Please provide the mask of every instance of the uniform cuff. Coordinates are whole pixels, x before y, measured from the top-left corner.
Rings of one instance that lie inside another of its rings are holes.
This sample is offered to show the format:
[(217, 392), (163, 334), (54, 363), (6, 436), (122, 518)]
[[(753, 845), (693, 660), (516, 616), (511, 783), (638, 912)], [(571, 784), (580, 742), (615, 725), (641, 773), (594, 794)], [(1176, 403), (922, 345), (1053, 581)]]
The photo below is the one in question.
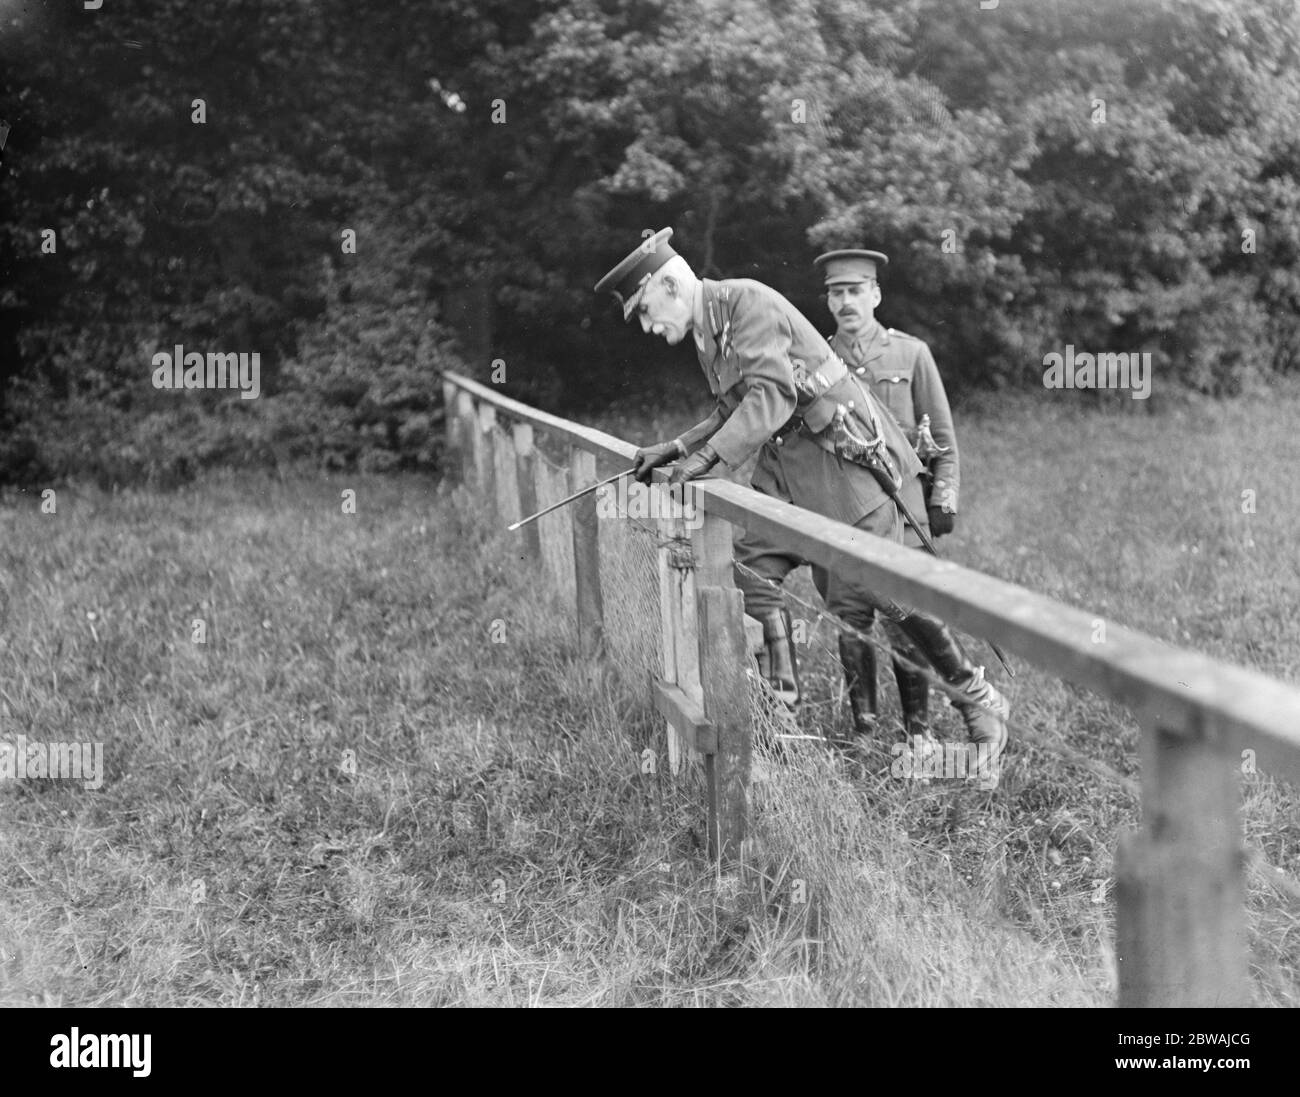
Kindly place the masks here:
[(956, 487), (943, 480), (935, 480), (932, 486), (929, 505), (934, 508), (940, 509), (945, 514), (957, 514), (957, 491)]
[(720, 443), (716, 437), (708, 441), (722, 463), (733, 469), (744, 463), (750, 453), (741, 451), (739, 445), (729, 445), (725, 440)]

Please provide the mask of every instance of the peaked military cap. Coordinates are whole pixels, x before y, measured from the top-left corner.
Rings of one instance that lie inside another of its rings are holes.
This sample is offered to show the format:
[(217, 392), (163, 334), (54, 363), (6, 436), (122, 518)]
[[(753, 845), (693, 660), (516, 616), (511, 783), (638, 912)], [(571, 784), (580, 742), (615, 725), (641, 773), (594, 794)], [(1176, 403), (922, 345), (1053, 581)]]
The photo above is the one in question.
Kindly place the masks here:
[(882, 252), (858, 249), (846, 249), (827, 252), (814, 259), (814, 265), (824, 271), (824, 285), (870, 282), (876, 278), (877, 267), (888, 263), (888, 257)]
[(665, 228), (647, 238), (632, 252), (599, 280), (594, 289), (597, 293), (611, 292), (622, 306), (625, 321), (629, 319), (640, 300), (649, 278), (670, 259), (678, 254), (667, 241), (673, 235), (673, 228)]

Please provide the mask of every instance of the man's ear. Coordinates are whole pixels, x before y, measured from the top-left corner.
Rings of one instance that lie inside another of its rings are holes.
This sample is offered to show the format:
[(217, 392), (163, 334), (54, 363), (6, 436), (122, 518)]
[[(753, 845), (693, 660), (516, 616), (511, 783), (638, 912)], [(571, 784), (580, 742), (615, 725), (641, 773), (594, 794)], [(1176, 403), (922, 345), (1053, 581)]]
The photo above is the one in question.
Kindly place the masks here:
[(662, 280), (664, 291), (668, 296), (675, 299), (679, 296), (679, 292), (680, 286), (677, 278), (670, 274), (666, 274)]

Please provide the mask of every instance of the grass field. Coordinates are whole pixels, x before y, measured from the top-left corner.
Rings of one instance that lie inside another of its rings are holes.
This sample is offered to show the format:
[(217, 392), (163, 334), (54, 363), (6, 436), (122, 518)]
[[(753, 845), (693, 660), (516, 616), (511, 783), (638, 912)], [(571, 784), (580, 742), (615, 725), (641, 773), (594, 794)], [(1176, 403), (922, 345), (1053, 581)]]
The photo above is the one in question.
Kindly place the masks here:
[[(40, 514), (39, 490), (0, 502), (0, 740), (103, 742), (107, 778), (97, 792), (51, 778), (0, 782), (0, 1005), (716, 1005), (721, 1004), (1108, 1005), (1114, 993), (1112, 857), (1117, 830), (1137, 822), (1131, 795), (1050, 749), (1057, 742), (1134, 777), (1137, 730), (1125, 712), (1018, 662), (1014, 714), (1036, 737), (1017, 744), (997, 794), (890, 780), (887, 759), (850, 769), (811, 749), (756, 786), (754, 874), (716, 879), (700, 852), (700, 792), (638, 769), (639, 750), (663, 736), (638, 689), (579, 658), (568, 609), (463, 490), (414, 478), (250, 479), (215, 476), (177, 494), (60, 490), (55, 514)], [(958, 534), (943, 545), (951, 557), (1163, 638), (1300, 682), (1300, 512), (1297, 388), (1226, 406), (1182, 402), (1156, 417), (1086, 413), (1070, 400), (1021, 397), (969, 409), (960, 419), (966, 485)], [(1300, 1005), (1300, 906), (1273, 882), (1300, 875), (1300, 818), (1294, 793), (1263, 775), (1243, 779), (1254, 987), (1258, 1004)], [(825, 622), (803, 652), (810, 727), (848, 723)], [(632, 423), (614, 413), (603, 424), (640, 442), (684, 422)], [(957, 736), (956, 714), (941, 711), (942, 731)]]

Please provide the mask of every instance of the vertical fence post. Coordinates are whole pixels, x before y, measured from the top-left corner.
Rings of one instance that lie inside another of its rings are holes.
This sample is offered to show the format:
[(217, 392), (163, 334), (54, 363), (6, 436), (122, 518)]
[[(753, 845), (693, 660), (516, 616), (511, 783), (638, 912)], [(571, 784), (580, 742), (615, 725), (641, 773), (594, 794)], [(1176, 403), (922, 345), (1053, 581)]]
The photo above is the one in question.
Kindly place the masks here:
[(495, 504), (496, 500), (495, 472), (496, 458), (496, 410), (492, 405), (484, 403), (478, 406), (478, 422), (477, 426), (478, 446), (476, 450), (476, 485), (480, 495)]
[(521, 518), (519, 489), (517, 473), (517, 456), (512, 432), (496, 432), (493, 451), (494, 459), (493, 475), (498, 516), (502, 525), (509, 525)]
[[(536, 477), (537, 456), (535, 450), (533, 427), (529, 424), (520, 422), (513, 425), (513, 437), (516, 460), (516, 478), (518, 502), (521, 518), (533, 514), (538, 510), (538, 487)], [(539, 524), (535, 521), (519, 530), (525, 555), (536, 564), (542, 560)]]
[(1237, 773), (1233, 757), (1215, 736), (1212, 717), (1205, 713), (1192, 735), (1176, 735), (1145, 716), (1142, 720), (1142, 828), (1120, 840), (1117, 870), (1117, 946), (1120, 1007), (1174, 1007), (1249, 1006), (1251, 997), (1246, 939), (1242, 844)]
[[(557, 591), (566, 592), (574, 578), (572, 569), (567, 560), (572, 548), (570, 517), (564, 510), (550, 512), (535, 523), (546, 569)], [(534, 452), (534, 482), (539, 508), (553, 504), (568, 494), (567, 470), (551, 466), (535, 447)]]
[[(673, 519), (658, 507), (657, 488), (651, 484), (641, 485), (634, 481), (629, 487), (629, 501), (632, 492), (638, 489), (645, 492), (654, 506), (647, 511), (655, 516), (658, 544), (656, 559), (659, 580), (661, 681), (668, 685), (677, 685), (678, 608), (679, 592), (676, 571), (671, 567), (670, 548), (674, 532)], [(665, 732), (670, 772), (676, 775), (680, 767), (681, 748), (679, 736), (672, 720), (665, 716)]]
[[(703, 720), (703, 696), (701, 683), (696, 590), (695, 562), (682, 516), (664, 502), (669, 499), (667, 486), (658, 484), (644, 489), (653, 493), (661, 542), (658, 555), (660, 583), (661, 635), (664, 670), (662, 681), (677, 688), (682, 702)], [(684, 713), (675, 710), (668, 721), (667, 741), (670, 772), (676, 777), (682, 775), (691, 764), (699, 760), (695, 730)]]
[(442, 385), (444, 420), (444, 427), (446, 439), (446, 447), (449, 452), (456, 451), (460, 445), (460, 425), (457, 410), (457, 388), (453, 381), (443, 379)]
[[(659, 510), (655, 499), (655, 509), (648, 511), (656, 516), (656, 528), (659, 544), (656, 554), (659, 579), (660, 607), (660, 643), (662, 679), (665, 683), (676, 685), (677, 681), (677, 635), (675, 607), (679, 593), (674, 589), (676, 577), (670, 562), (669, 548), (674, 531), (673, 519)], [(649, 494), (657, 491), (653, 485), (642, 485), (634, 483), (629, 490), (639, 488)], [(670, 725), (668, 732), (671, 737), (672, 730)]]
[(456, 398), (458, 430), (462, 451), (462, 481), (477, 488), (476, 480), (480, 464), (479, 453), (482, 445), (481, 434), (479, 427), (477, 410), (472, 397), (468, 392), (459, 391)]
[(710, 799), (710, 851), (723, 864), (739, 862), (747, 827), (751, 755), (752, 722), (746, 669), (749, 654), (742, 595), (733, 582), (733, 524), (703, 511), (695, 487), (687, 486), (686, 523), (692, 527), (692, 547), (696, 562), (699, 667), (705, 717), (713, 725), (716, 736), (715, 752), (704, 756)]
[[(581, 648), (587, 655), (594, 655), (603, 644), (603, 602), (600, 576), (599, 517), (594, 493), (585, 496), (571, 505), (577, 612)], [(570, 447), (571, 488), (576, 491), (595, 482), (597, 477), (595, 455), (576, 447)]]

